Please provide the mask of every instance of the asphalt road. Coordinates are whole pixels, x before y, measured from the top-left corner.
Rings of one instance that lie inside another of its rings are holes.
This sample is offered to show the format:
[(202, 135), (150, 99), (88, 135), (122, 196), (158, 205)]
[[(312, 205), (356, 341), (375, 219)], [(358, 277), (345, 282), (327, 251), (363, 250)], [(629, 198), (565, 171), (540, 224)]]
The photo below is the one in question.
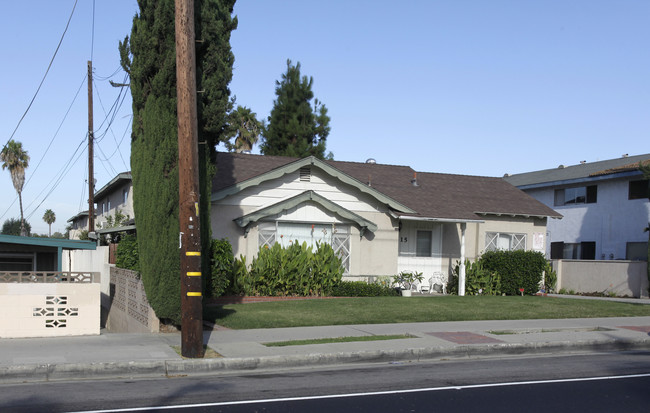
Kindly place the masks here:
[(160, 411), (173, 412), (350, 412), (425, 412), (446, 411), (471, 412), (496, 411), (557, 412), (574, 411), (607, 412), (616, 411), (635, 412), (648, 411), (650, 402), (650, 352), (616, 353), (471, 360), (357, 366), (325, 370), (289, 370), (240, 375), (219, 375), (150, 380), (110, 380), (58, 382), (0, 386), (0, 412)]

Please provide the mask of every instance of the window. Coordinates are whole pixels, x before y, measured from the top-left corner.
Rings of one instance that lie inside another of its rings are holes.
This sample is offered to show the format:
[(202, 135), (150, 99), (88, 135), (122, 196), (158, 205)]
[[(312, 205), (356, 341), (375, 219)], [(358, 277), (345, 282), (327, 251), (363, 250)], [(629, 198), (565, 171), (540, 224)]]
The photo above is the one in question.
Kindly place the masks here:
[(526, 234), (505, 233), (491, 232), (487, 232), (486, 237), (485, 250), (488, 251), (503, 250), (507, 251), (522, 250), (526, 250)]
[(431, 257), (432, 253), (432, 231), (422, 231), (418, 230), (416, 238), (416, 257)]
[(109, 212), (111, 208), (111, 204), (110, 199), (107, 202), (107, 211), (105, 212)]
[(630, 181), (629, 183), (628, 200), (639, 199), (644, 199), (648, 198), (650, 194), (649, 191), (649, 180), (645, 179), (646, 180), (642, 180)]
[(626, 260), (647, 261), (648, 257), (648, 242), (628, 242), (626, 245)]
[(34, 264), (35, 254), (0, 254), (0, 266), (3, 271), (35, 271)]
[(595, 259), (596, 242), (566, 243), (562, 242), (551, 242), (551, 259), (570, 259), (593, 260)]
[(128, 189), (123, 189), (122, 194), (123, 195), (122, 199), (122, 203), (125, 204), (127, 203), (128, 195)]
[(344, 269), (344, 274), (349, 273), (350, 263), (350, 227), (345, 225), (325, 224), (313, 224), (282, 222), (261, 222), (258, 228), (258, 244), (260, 248), (266, 246), (270, 247), (276, 243), (279, 242), (286, 247), (295, 242), (301, 243), (306, 242), (309, 247), (316, 248), (316, 242), (331, 244), (335, 254), (341, 259)]
[(554, 206), (558, 206), (591, 203), (597, 203), (597, 188), (596, 184), (591, 186), (559, 189), (555, 190)]

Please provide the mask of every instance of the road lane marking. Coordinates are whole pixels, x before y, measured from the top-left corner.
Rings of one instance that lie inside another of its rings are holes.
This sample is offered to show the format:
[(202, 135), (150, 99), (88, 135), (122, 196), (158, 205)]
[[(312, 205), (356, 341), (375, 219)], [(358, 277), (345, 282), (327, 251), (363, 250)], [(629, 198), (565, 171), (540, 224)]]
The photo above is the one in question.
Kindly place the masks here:
[(399, 390), (325, 395), (279, 398), (271, 399), (249, 400), (206, 403), (191, 404), (167, 406), (152, 406), (146, 407), (80, 411), (67, 413), (113, 413), (142, 412), (160, 410), (182, 409), (236, 405), (269, 403), (313, 400), (356, 397), (384, 395), (405, 394), (409, 393), (439, 391), (472, 389), (498, 387), (526, 385), (548, 384), (578, 382), (610, 380), (636, 378), (650, 377), (650, 373), (641, 374), (579, 378), (512, 382), (482, 384), (438, 387)]

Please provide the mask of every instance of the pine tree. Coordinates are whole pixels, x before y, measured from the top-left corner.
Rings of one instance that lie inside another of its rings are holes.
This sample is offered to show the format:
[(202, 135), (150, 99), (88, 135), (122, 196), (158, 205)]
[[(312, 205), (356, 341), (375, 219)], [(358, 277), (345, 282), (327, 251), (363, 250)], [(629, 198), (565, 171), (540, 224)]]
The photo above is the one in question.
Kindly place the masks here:
[(312, 155), (321, 159), (325, 157), (326, 140), (330, 130), (329, 123), (330, 119), (327, 113), (327, 108), (315, 98), (312, 91), (313, 77), (301, 76), (299, 61), (295, 66), (287, 59), (287, 72), (282, 75), (282, 81), (276, 81), (276, 99), (268, 121), (268, 125), (263, 132), (263, 142), (261, 146), (262, 153), (266, 155), (274, 155), (291, 156), (300, 158)]
[[(159, 318), (180, 323), (180, 266), (178, 248), (179, 227), (178, 216), (178, 157), (176, 97), (174, 0), (139, 0), (139, 13), (134, 17), (132, 31), (119, 46), (122, 67), (130, 76), (134, 118), (132, 130), (131, 162), (141, 275), (148, 299)], [(233, 55), (230, 48), (230, 33), (237, 27), (237, 21), (232, 15), (235, 0), (195, 0), (195, 10), (197, 49), (197, 90), (203, 91), (198, 95), (199, 131), (201, 228), (204, 250), (210, 239), (209, 203), (211, 179), (214, 172), (215, 144), (223, 140), (227, 112), (231, 106), (228, 85), (232, 77)], [(202, 254), (209, 260), (209, 253)]]

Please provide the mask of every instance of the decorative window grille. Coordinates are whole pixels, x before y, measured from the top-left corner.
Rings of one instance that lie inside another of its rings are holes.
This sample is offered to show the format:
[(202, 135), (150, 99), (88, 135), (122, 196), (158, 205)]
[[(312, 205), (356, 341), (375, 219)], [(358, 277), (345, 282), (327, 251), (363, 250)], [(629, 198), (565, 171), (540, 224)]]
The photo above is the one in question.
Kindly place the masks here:
[(486, 243), (485, 250), (487, 251), (504, 250), (508, 251), (521, 250), (526, 250), (526, 234), (503, 233), (493, 232), (486, 232)]
[(340, 233), (336, 232), (332, 239), (332, 247), (336, 255), (341, 259), (344, 270), (344, 274), (348, 274), (350, 265), (350, 233)]
[(350, 231), (349, 226), (338, 226), (334, 224), (313, 224), (282, 222), (276, 223), (261, 223), (258, 229), (258, 245), (261, 249), (266, 246), (271, 247), (277, 242), (286, 247), (295, 242), (302, 244), (303, 242), (315, 249), (317, 243), (325, 243), (331, 245), (336, 255), (341, 258), (344, 269), (344, 274), (349, 273), (351, 252), (350, 247)]

